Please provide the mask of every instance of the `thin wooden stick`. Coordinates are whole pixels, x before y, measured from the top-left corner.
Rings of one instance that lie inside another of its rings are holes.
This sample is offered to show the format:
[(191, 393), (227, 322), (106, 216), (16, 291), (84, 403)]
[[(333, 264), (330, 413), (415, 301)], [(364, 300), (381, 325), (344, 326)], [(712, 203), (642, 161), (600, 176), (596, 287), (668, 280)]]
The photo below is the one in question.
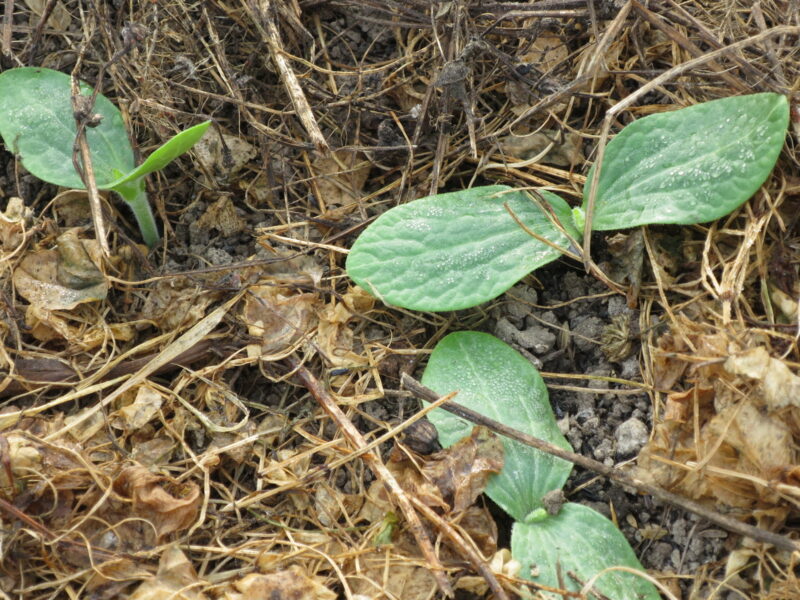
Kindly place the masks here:
[(11, 44), (12, 38), (12, 28), (13, 14), (15, 2), (14, 0), (6, 0), (4, 11), (2, 38), (2, 53), (7, 56), (12, 56)]
[[(279, 33), (275, 20), (272, 0), (258, 0), (256, 12), (259, 18), (254, 18), (254, 23), (267, 43), (269, 48), (272, 59), (276, 66), (299, 119), (304, 127), (317, 151), (324, 155), (328, 155), (330, 151), (329, 146), (317, 124), (316, 120), (297, 77), (285, 57)], [(248, 11), (253, 12), (249, 2), (245, 2), (245, 6)]]
[[(729, 531), (764, 543), (771, 544), (779, 549), (792, 552), (800, 550), (800, 544), (785, 536), (743, 523), (737, 520), (709, 510), (698, 503), (633, 477), (619, 469), (570, 451), (564, 450), (546, 441), (519, 431), (456, 403), (452, 401), (441, 403), (441, 408), (472, 423), (484, 426), (498, 434), (527, 445), (607, 477), (621, 484), (632, 487), (665, 502), (693, 513)], [(430, 402), (438, 400), (440, 395), (424, 386), (408, 375), (404, 373), (401, 378), (402, 385), (423, 400)]]
[[(363, 454), (363, 460), (371, 470), (382, 482), (404, 514), (410, 530), (417, 542), (442, 592), (449, 597), (454, 597), (454, 591), (444, 574), (444, 569), (436, 554), (430, 539), (411, 502), (394, 476), (388, 470), (376, 453), (368, 452)], [(316, 400), (342, 431), (345, 436), (357, 450), (367, 446), (367, 441), (341, 409), (317, 378), (293, 356), (286, 360), (298, 377)]]
[(423, 503), (418, 497), (411, 496), (411, 501), (417, 508), (428, 520), (435, 524), (440, 531), (455, 545), (466, 555), (472, 565), (481, 575), (485, 579), (495, 596), (499, 600), (509, 600), (507, 595), (499, 583), (491, 569), (474, 548), (467, 544), (457, 530), (453, 527), (441, 516), (428, 506)]
[[(99, 78), (95, 90), (91, 96), (81, 95), (78, 77), (78, 70), (83, 62), (79, 59), (72, 74), (71, 83), (71, 99), (77, 130), (73, 151), (73, 166), (81, 178), (87, 190), (96, 238), (98, 240), (103, 257), (108, 260), (111, 253), (109, 248), (101, 201), (99, 194), (92, 164), (91, 154), (86, 137), (86, 127), (91, 117), (91, 113), (98, 90), (102, 84)], [(80, 163), (78, 159), (78, 152), (80, 156)]]

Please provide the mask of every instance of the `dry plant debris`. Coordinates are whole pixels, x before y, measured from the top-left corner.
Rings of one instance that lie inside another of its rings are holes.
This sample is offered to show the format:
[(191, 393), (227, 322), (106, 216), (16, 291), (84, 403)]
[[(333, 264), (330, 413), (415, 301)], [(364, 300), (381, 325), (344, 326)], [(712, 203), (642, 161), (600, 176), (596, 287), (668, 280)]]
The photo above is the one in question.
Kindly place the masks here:
[[(95, 240), (87, 197), (41, 185), (19, 169), (9, 151), (2, 155), (0, 226), (3, 378), (0, 384), (0, 591), (4, 598), (112, 597), (241, 600), (270, 597), (422, 600), (451, 592), (471, 597), (512, 597), (524, 588), (480, 493), (487, 476), (503, 466), (494, 437), (479, 429), (460, 447), (432, 454), (408, 423), (420, 405), (399, 390), (400, 374), (413, 372), (434, 341), (452, 329), (481, 327), (481, 310), (448, 316), (414, 315), (385, 308), (343, 278), (343, 260), (354, 234), (386, 208), (426, 194), (482, 182), (546, 187), (576, 198), (614, 105), (612, 132), (635, 117), (739, 93), (772, 91), (791, 95), (795, 130), (773, 175), (750, 203), (724, 221), (680, 231), (656, 227), (633, 239), (611, 241), (612, 254), (636, 254), (614, 274), (608, 262), (592, 268), (643, 310), (633, 333), (613, 334), (613, 358), (641, 347), (642, 381), (654, 408), (653, 434), (638, 460), (636, 475), (727, 515), (796, 540), (800, 501), (797, 211), (799, 199), (797, 89), (800, 10), (794, 1), (540, 0), (531, 2), (346, 0), (109, 2), (6, 0), (0, 33), (1, 69), (27, 65), (60, 69), (90, 81), (106, 66), (104, 92), (120, 106), (142, 154), (200, 118), (216, 122), (198, 148), (148, 182), (164, 234), (163, 245), (147, 257), (124, 206), (111, 197), (100, 198), (110, 251), (104, 256)], [(797, 554), (737, 537), (726, 559), (687, 575), (653, 574), (683, 597), (798, 598)], [(569, 331), (561, 333), (564, 351), (572, 344)]]

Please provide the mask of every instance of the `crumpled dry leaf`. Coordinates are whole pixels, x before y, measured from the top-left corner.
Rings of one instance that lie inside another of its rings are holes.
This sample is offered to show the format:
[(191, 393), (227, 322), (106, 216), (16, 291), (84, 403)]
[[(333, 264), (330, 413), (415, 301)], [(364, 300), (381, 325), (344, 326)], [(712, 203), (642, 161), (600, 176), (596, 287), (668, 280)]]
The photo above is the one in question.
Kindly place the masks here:
[[(83, 443), (91, 439), (99, 432), (104, 430), (106, 424), (104, 415), (93, 406), (89, 406), (74, 414), (69, 415), (64, 418), (65, 425), (70, 426), (69, 435), (77, 441)], [(91, 413), (88, 418), (83, 417), (88, 413)], [(77, 426), (72, 424), (78, 422)]]
[(109, 416), (109, 421), (112, 427), (124, 430), (128, 432), (132, 432), (140, 429), (158, 414), (163, 402), (163, 398), (161, 394), (151, 387), (147, 385), (137, 387), (134, 399), (128, 404), (120, 408)]
[[(696, 387), (683, 392), (675, 392), (668, 395), (665, 404), (665, 408), (663, 416), (664, 422), (670, 424), (683, 424), (688, 422), (693, 413), (695, 393), (699, 399), (698, 406), (710, 407), (713, 401), (714, 393), (713, 389), (709, 387)], [(708, 415), (702, 418), (703, 422), (707, 421), (710, 415)]]
[(261, 344), (249, 344), (248, 355), (260, 357), (264, 355), (279, 355), (293, 351), (294, 346), (312, 333), (316, 326), (317, 320), (315, 313), (320, 300), (317, 294), (309, 293), (298, 293), (287, 288), (263, 285), (249, 287), (249, 293), (245, 296), (242, 317), (247, 325), (249, 335), (261, 340)]
[(91, 222), (92, 216), (88, 190), (66, 189), (55, 196), (51, 202), (53, 213), (59, 224), (65, 227), (78, 227)]
[(358, 287), (349, 287), (340, 301), (334, 298), (318, 312), (319, 320), (315, 341), (330, 362), (332, 367), (349, 367), (365, 363), (364, 358), (353, 351), (353, 332), (347, 325), (354, 314), (362, 315), (371, 310), (374, 304), (374, 298)]
[(526, 135), (512, 135), (506, 136), (499, 140), (500, 149), (506, 155), (525, 161), (539, 157), (536, 162), (564, 167), (571, 167), (581, 163), (584, 159), (582, 148), (582, 140), (579, 134), (570, 132), (565, 133), (554, 130), (544, 130)]
[[(551, 77), (558, 67), (568, 59), (569, 50), (564, 41), (557, 34), (545, 32), (537, 36), (530, 46), (528, 51), (517, 56), (518, 63), (528, 63), (534, 66), (538, 71)], [(540, 98), (529, 82), (508, 78), (506, 85), (506, 92), (512, 105), (512, 112), (519, 115), (532, 105)], [(553, 112), (559, 112), (565, 103), (561, 102), (552, 107)], [(539, 76), (534, 73), (529, 76), (534, 80)]]
[(797, 320), (798, 312), (798, 301), (784, 292), (774, 285), (770, 285), (770, 297), (774, 306), (780, 311), (781, 315), (786, 322), (794, 322)]
[(209, 279), (207, 288), (201, 288), (197, 283), (197, 277), (193, 280), (183, 277), (173, 277), (157, 281), (148, 291), (146, 299), (141, 311), (141, 318), (149, 320), (159, 329), (163, 331), (173, 331), (187, 328), (195, 324), (203, 318), (209, 305), (222, 297), (222, 292), (214, 289), (214, 279)]
[[(60, 32), (66, 32), (69, 28), (71, 24), (71, 15), (61, 0), (57, 0), (47, 21), (48, 27)], [(36, 19), (32, 18), (30, 25), (35, 28), (38, 23), (38, 19), (42, 17), (47, 0), (25, 0), (25, 2), (31, 10), (36, 15)]]
[(234, 204), (232, 196), (228, 195), (221, 195), (219, 199), (209, 206), (196, 222), (191, 223), (190, 228), (202, 231), (218, 230), (223, 237), (230, 237), (245, 230), (246, 226), (245, 220), (239, 216)]
[(177, 442), (173, 439), (167, 436), (158, 436), (151, 439), (142, 441), (135, 444), (131, 452), (131, 459), (145, 466), (158, 467), (169, 463), (171, 455), (177, 446)]
[(683, 376), (689, 366), (686, 361), (674, 355), (687, 351), (687, 347), (682, 338), (671, 333), (666, 333), (659, 338), (656, 346), (652, 352), (652, 368), (655, 388), (662, 390), (668, 390), (673, 389), (678, 380)]
[(353, 516), (357, 514), (363, 504), (365, 499), (363, 494), (347, 494), (331, 488), (326, 485), (321, 485), (317, 489), (314, 495), (314, 508), (316, 516), (320, 523), (326, 527), (335, 527), (339, 522), (340, 518), (346, 515)]
[[(762, 413), (748, 401), (721, 404), (717, 393), (707, 387), (697, 389), (697, 394), (674, 395), (674, 402), (688, 405), (670, 409), (678, 418), (656, 423), (652, 438), (640, 453), (637, 461), (640, 474), (666, 488), (678, 491), (694, 499), (711, 499), (744, 509), (753, 508), (757, 503), (775, 500), (775, 494), (768, 486), (755, 484), (753, 477), (769, 482), (778, 477), (795, 461), (790, 428), (778, 417)], [(674, 466), (681, 464), (702, 465), (687, 469)], [(699, 426), (698, 435), (694, 434), (695, 420)], [(732, 477), (729, 473), (740, 473), (742, 477)]]
[[(237, 407), (235, 402), (226, 402), (223, 409), (226, 414), (226, 422), (230, 423), (239, 418), (246, 422), (234, 431), (210, 431), (211, 441), (208, 448), (208, 453), (219, 452), (232, 461), (241, 464), (252, 457), (254, 445), (258, 444), (270, 447), (276, 442), (282, 431), (286, 430), (288, 420), (286, 416), (278, 414), (266, 416), (257, 423), (253, 420), (249, 419), (246, 413), (243, 417), (239, 412), (241, 408), (247, 410), (245, 406)], [(242, 439), (254, 436), (258, 433), (258, 439), (241, 443)], [(220, 412), (213, 407), (209, 405), (209, 419), (211, 417), (210, 411)], [(232, 413), (236, 410), (237, 414)]]
[(193, 148), (194, 155), (208, 170), (216, 174), (233, 175), (240, 171), (248, 162), (256, 156), (257, 152), (255, 147), (241, 138), (227, 133), (221, 133), (217, 128), (211, 126)]
[(96, 241), (78, 239), (78, 229), (70, 229), (58, 237), (56, 249), (42, 250), (26, 255), (14, 272), (13, 279), (17, 292), (32, 304), (47, 310), (70, 310), (80, 304), (105, 299), (108, 287), (105, 277), (96, 265), (102, 263), (99, 245)]
[(347, 212), (357, 207), (357, 201), (361, 196), (371, 168), (370, 163), (361, 152), (335, 151), (328, 157), (318, 158), (314, 163), (315, 171), (317, 175), (316, 182), (322, 201), (327, 208), (336, 207), (342, 207)]
[(244, 274), (247, 281), (253, 284), (258, 284), (267, 281), (274, 285), (307, 285), (315, 288), (319, 286), (323, 275), (323, 269), (313, 256), (303, 254), (299, 255), (296, 251), (279, 246), (272, 246), (266, 239), (260, 239), (258, 244), (275, 259), (273, 262), (248, 269)]
[[(688, 391), (669, 393), (663, 417), (655, 423), (652, 437), (638, 457), (639, 474), (667, 488), (692, 498), (752, 511), (752, 515), (769, 508), (778, 511), (777, 520), (790, 509), (777, 493), (775, 484), (785, 482), (789, 486), (792, 469), (798, 462), (796, 443), (800, 421), (797, 400), (800, 382), (784, 363), (771, 357), (763, 346), (763, 334), (750, 330), (739, 332), (704, 324), (703, 320), (681, 315), (678, 319), (683, 335), (669, 334), (661, 337), (655, 356), (654, 380), (674, 385), (688, 370), (694, 385)], [(704, 357), (702, 361), (692, 361), (692, 356)]]
[(483, 491), (490, 475), (501, 471), (503, 464), (503, 448), (501, 440), (486, 428), (476, 426), (469, 437), (464, 438), (449, 448), (424, 457), (416, 456), (411, 461), (407, 454), (396, 449), (387, 465), (397, 478), (398, 482), (405, 491), (416, 496), (427, 505), (460, 512), (468, 508)]
[[(67, 342), (76, 350), (89, 351), (106, 344), (111, 340), (124, 342), (132, 340), (135, 335), (134, 327), (128, 323), (105, 323), (98, 314), (65, 312), (61, 311), (51, 311), (36, 305), (29, 305), (25, 312), (25, 322), (28, 329), (28, 333), (41, 342), (46, 343), (53, 340), (63, 340)], [(77, 311), (82, 310), (78, 306)], [(89, 318), (85, 317), (90, 314)]]
[[(27, 437), (17, 432), (11, 432), (3, 435), (0, 441), (0, 454), (5, 468), (0, 468), (0, 489), (9, 490), (18, 477), (23, 477), (29, 473), (40, 471), (43, 461), (42, 448)], [(8, 474), (10, 472), (15, 481), (9, 481)]]
[(268, 574), (251, 573), (234, 582), (233, 586), (237, 592), (229, 591), (223, 596), (227, 600), (258, 600), (276, 598), (283, 598), (301, 600), (335, 600), (338, 596), (323, 585), (314, 577), (309, 577), (302, 567), (298, 565), (291, 565), (288, 569)]
[(266, 483), (279, 487), (285, 485), (290, 488), (296, 487), (297, 491), (290, 489), (287, 495), (299, 512), (306, 509), (312, 504), (308, 494), (301, 490), (304, 486), (300, 483), (308, 472), (311, 458), (310, 454), (300, 449), (284, 448), (274, 452), (275, 460), (269, 460), (259, 474)]
[[(430, 569), (409, 564), (405, 562), (392, 564), (389, 571), (382, 572), (377, 564), (374, 569), (368, 571), (351, 584), (353, 594), (370, 600), (380, 598), (395, 598), (405, 600), (426, 600), (436, 597), (437, 585), (434, 577)], [(381, 593), (377, 594), (376, 585), (379, 581)]]
[[(508, 577), (513, 578), (518, 576), (521, 569), (521, 565), (517, 560), (513, 559), (509, 550), (504, 548), (493, 553), (492, 557), (489, 561), (489, 567), (492, 572), (503, 577)], [(469, 593), (473, 594), (477, 597), (483, 597), (489, 592), (489, 587), (484, 576), (467, 575), (459, 579), (454, 587), (458, 590), (462, 590)], [(533, 564), (533, 571), (537, 567)]]
[(17, 197), (11, 197), (8, 202), (5, 211), (0, 213), (0, 248), (7, 253), (14, 251), (24, 241), (24, 232), (31, 220), (33, 212), (30, 208), (26, 206), (21, 198)]
[(198, 577), (191, 563), (182, 551), (175, 546), (171, 546), (161, 555), (157, 575), (142, 582), (136, 590), (129, 596), (129, 600), (162, 600), (168, 598), (172, 600), (206, 600), (207, 596), (196, 588), (204, 583)]
[[(703, 431), (703, 436), (709, 445), (722, 437), (725, 441), (709, 463), (746, 475), (751, 475), (769, 481), (787, 465), (793, 464), (795, 456), (791, 432), (786, 424), (778, 417), (761, 413), (752, 403), (744, 402), (738, 405), (730, 405), (720, 410)], [(709, 473), (706, 479), (709, 487), (707, 491), (731, 506), (749, 507), (758, 500), (777, 501), (777, 495), (770, 489), (752, 485), (748, 480)]]
[(201, 499), (199, 487), (192, 482), (179, 483), (171, 478), (150, 473), (145, 467), (137, 465), (123, 470), (113, 483), (114, 490), (123, 497), (129, 498), (132, 502), (132, 513), (151, 522), (159, 538), (174, 532), (188, 528), (196, 518)]
[(788, 367), (780, 360), (771, 357), (765, 348), (757, 347), (729, 357), (725, 363), (725, 367), (730, 373), (746, 376), (760, 381), (763, 397), (769, 410), (774, 411), (790, 406), (800, 407), (800, 377), (794, 375)]
[(642, 228), (638, 228), (626, 234), (619, 233), (607, 238), (609, 252), (613, 258), (611, 276), (615, 281), (622, 282), (627, 281), (630, 285), (626, 293), (628, 308), (635, 308), (637, 304), (641, 285), (644, 256), (645, 252), (643, 234)]
[(431, 455), (424, 465), (423, 474), (441, 490), (445, 499), (450, 503), (454, 511), (461, 511), (472, 505), (477, 497), (482, 493), (488, 481), (489, 476), (501, 472), (504, 462), (503, 446), (500, 438), (484, 427), (475, 426), (469, 436), (446, 449)]

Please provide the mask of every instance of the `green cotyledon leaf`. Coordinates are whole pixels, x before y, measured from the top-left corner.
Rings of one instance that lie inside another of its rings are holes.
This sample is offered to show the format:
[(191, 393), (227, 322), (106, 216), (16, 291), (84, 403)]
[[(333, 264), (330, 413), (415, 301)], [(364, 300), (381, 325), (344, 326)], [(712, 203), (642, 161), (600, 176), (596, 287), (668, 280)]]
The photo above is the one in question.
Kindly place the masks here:
[[(442, 395), (459, 390), (454, 401), (495, 420), (568, 450), (570, 446), (558, 428), (543, 380), (534, 366), (518, 352), (497, 338), (485, 333), (465, 331), (449, 334), (438, 343), (432, 353), (422, 378), (423, 384)], [(532, 511), (542, 506), (541, 499), (548, 492), (561, 489), (573, 467), (570, 463), (513, 440), (502, 438), (505, 458), (502, 471), (490, 477), (486, 490), (487, 495), (517, 520), (521, 520)], [(470, 435), (473, 425), (440, 408), (429, 413), (429, 418), (438, 431), (441, 444), (446, 447)]]
[[(73, 148), (76, 136), (76, 127), (71, 100), (71, 80), (68, 74), (45, 68), (24, 67), (7, 70), (0, 75), (0, 133), (8, 150), (19, 155), (25, 168), (41, 180), (61, 186), (82, 189), (84, 185), (74, 168), (72, 160)], [(98, 127), (85, 129), (96, 182), (101, 189), (116, 178), (115, 172), (128, 172), (135, 167), (134, 156), (120, 111), (105, 96), (97, 95), (93, 111), (103, 117)], [(93, 92), (89, 86), (81, 84), (81, 92), (87, 95)]]
[(120, 174), (118, 178), (106, 186), (111, 189), (116, 189), (117, 187), (163, 168), (175, 159), (186, 152), (198, 142), (211, 124), (211, 121), (206, 121), (178, 133), (151, 153), (143, 163), (126, 174)]
[[(568, 249), (570, 241), (553, 223), (548, 215), (527, 193), (499, 185), (480, 187), (422, 198), (388, 210), (366, 229), (355, 242), (348, 256), (346, 265), (348, 274), (356, 283), (387, 304), (418, 310), (443, 311), (467, 308), (495, 298), (533, 270), (558, 258), (561, 254), (559, 250), (529, 235), (506, 210), (505, 203), (527, 228), (561, 248)], [(567, 203), (552, 193), (540, 191), (545, 204), (572, 236), (577, 236)]]
[[(628, 125), (607, 145), (597, 188), (592, 225), (593, 230), (613, 230), (649, 224), (693, 224), (707, 222), (727, 215), (751, 197), (766, 179), (773, 168), (781, 151), (789, 122), (789, 106), (785, 96), (771, 92), (720, 99), (673, 111), (646, 116)], [(589, 172), (584, 193), (583, 210), (587, 205), (595, 166)]]
[[(548, 515), (536, 520), (517, 522), (513, 525), (511, 540), (511, 554), (521, 565), (521, 576), (542, 585), (576, 591), (598, 574), (604, 572), (596, 580), (593, 589), (614, 600), (659, 600), (661, 596), (654, 585), (637, 574), (620, 570), (606, 570), (612, 567), (624, 567), (644, 573), (644, 569), (626, 539), (615, 525), (602, 515), (583, 505), (566, 502), (556, 516)], [(544, 593), (545, 598), (560, 599), (562, 595), (548, 595)], [(574, 574), (577, 580), (566, 574)]]

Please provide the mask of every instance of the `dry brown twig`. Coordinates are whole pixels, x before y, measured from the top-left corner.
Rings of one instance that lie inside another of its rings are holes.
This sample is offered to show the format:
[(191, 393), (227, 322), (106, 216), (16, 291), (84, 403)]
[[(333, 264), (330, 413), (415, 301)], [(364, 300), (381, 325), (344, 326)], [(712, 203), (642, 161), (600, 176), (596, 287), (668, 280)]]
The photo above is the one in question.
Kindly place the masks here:
[(78, 73), (82, 64), (83, 53), (81, 53), (72, 74), (71, 83), (71, 99), (77, 130), (73, 152), (72, 160), (74, 168), (81, 178), (87, 190), (96, 237), (99, 243), (103, 257), (107, 260), (111, 257), (103, 215), (102, 206), (93, 169), (91, 155), (86, 136), (85, 129), (99, 124), (92, 112), (97, 95), (102, 84), (101, 79), (98, 80), (92, 95), (86, 96), (81, 94), (79, 84)]
[(244, 2), (245, 7), (252, 16), (253, 21), (268, 45), (272, 59), (281, 75), (284, 85), (299, 118), (317, 151), (324, 156), (330, 154), (330, 148), (318, 125), (315, 117), (297, 77), (285, 57), (283, 47), (275, 20), (275, 11), (271, 0), (257, 0), (257, 2)]
[[(730, 531), (791, 552), (800, 551), (800, 543), (778, 534), (746, 524), (716, 512), (710, 510), (698, 503), (635, 478), (620, 470), (576, 453), (564, 450), (546, 441), (524, 433), (451, 401), (442, 402), (441, 408), (475, 424), (482, 425), (499, 434), (605, 476), (614, 481), (651, 495), (663, 501), (696, 514)], [(419, 397), (429, 402), (440, 400), (440, 395), (421, 384), (407, 374), (402, 374), (402, 385)]]
[[(404, 492), (395, 478), (385, 467), (377, 454), (363, 451), (369, 444), (341, 410), (327, 391), (313, 375), (295, 358), (291, 358), (288, 362), (309, 391), (334, 421), (347, 438), (357, 449), (369, 467), (382, 481), (405, 515), (409, 527), (426, 559), (442, 592), (451, 597), (455, 593), (444, 575), (444, 569), (437, 557), (429, 538), (415, 510), (413, 505), (438, 527), (447, 538), (466, 554), (470, 562), (484, 577), (492, 590), (499, 599), (508, 600), (507, 596), (489, 567), (481, 558), (461, 537), (456, 530), (451, 527), (440, 517)], [(448, 399), (437, 398), (443, 405)]]
[[(444, 574), (444, 569), (435, 552), (427, 533), (409, 499), (395, 478), (386, 468), (378, 456), (372, 452), (367, 452), (362, 456), (367, 465), (384, 484), (387, 490), (395, 500), (405, 516), (411, 531), (428, 563), (440, 589), (448, 597), (454, 597), (454, 591)], [(358, 449), (365, 447), (367, 443), (363, 436), (355, 427), (320, 383), (295, 357), (289, 359), (290, 366), (322, 408), (331, 417), (348, 440)]]

